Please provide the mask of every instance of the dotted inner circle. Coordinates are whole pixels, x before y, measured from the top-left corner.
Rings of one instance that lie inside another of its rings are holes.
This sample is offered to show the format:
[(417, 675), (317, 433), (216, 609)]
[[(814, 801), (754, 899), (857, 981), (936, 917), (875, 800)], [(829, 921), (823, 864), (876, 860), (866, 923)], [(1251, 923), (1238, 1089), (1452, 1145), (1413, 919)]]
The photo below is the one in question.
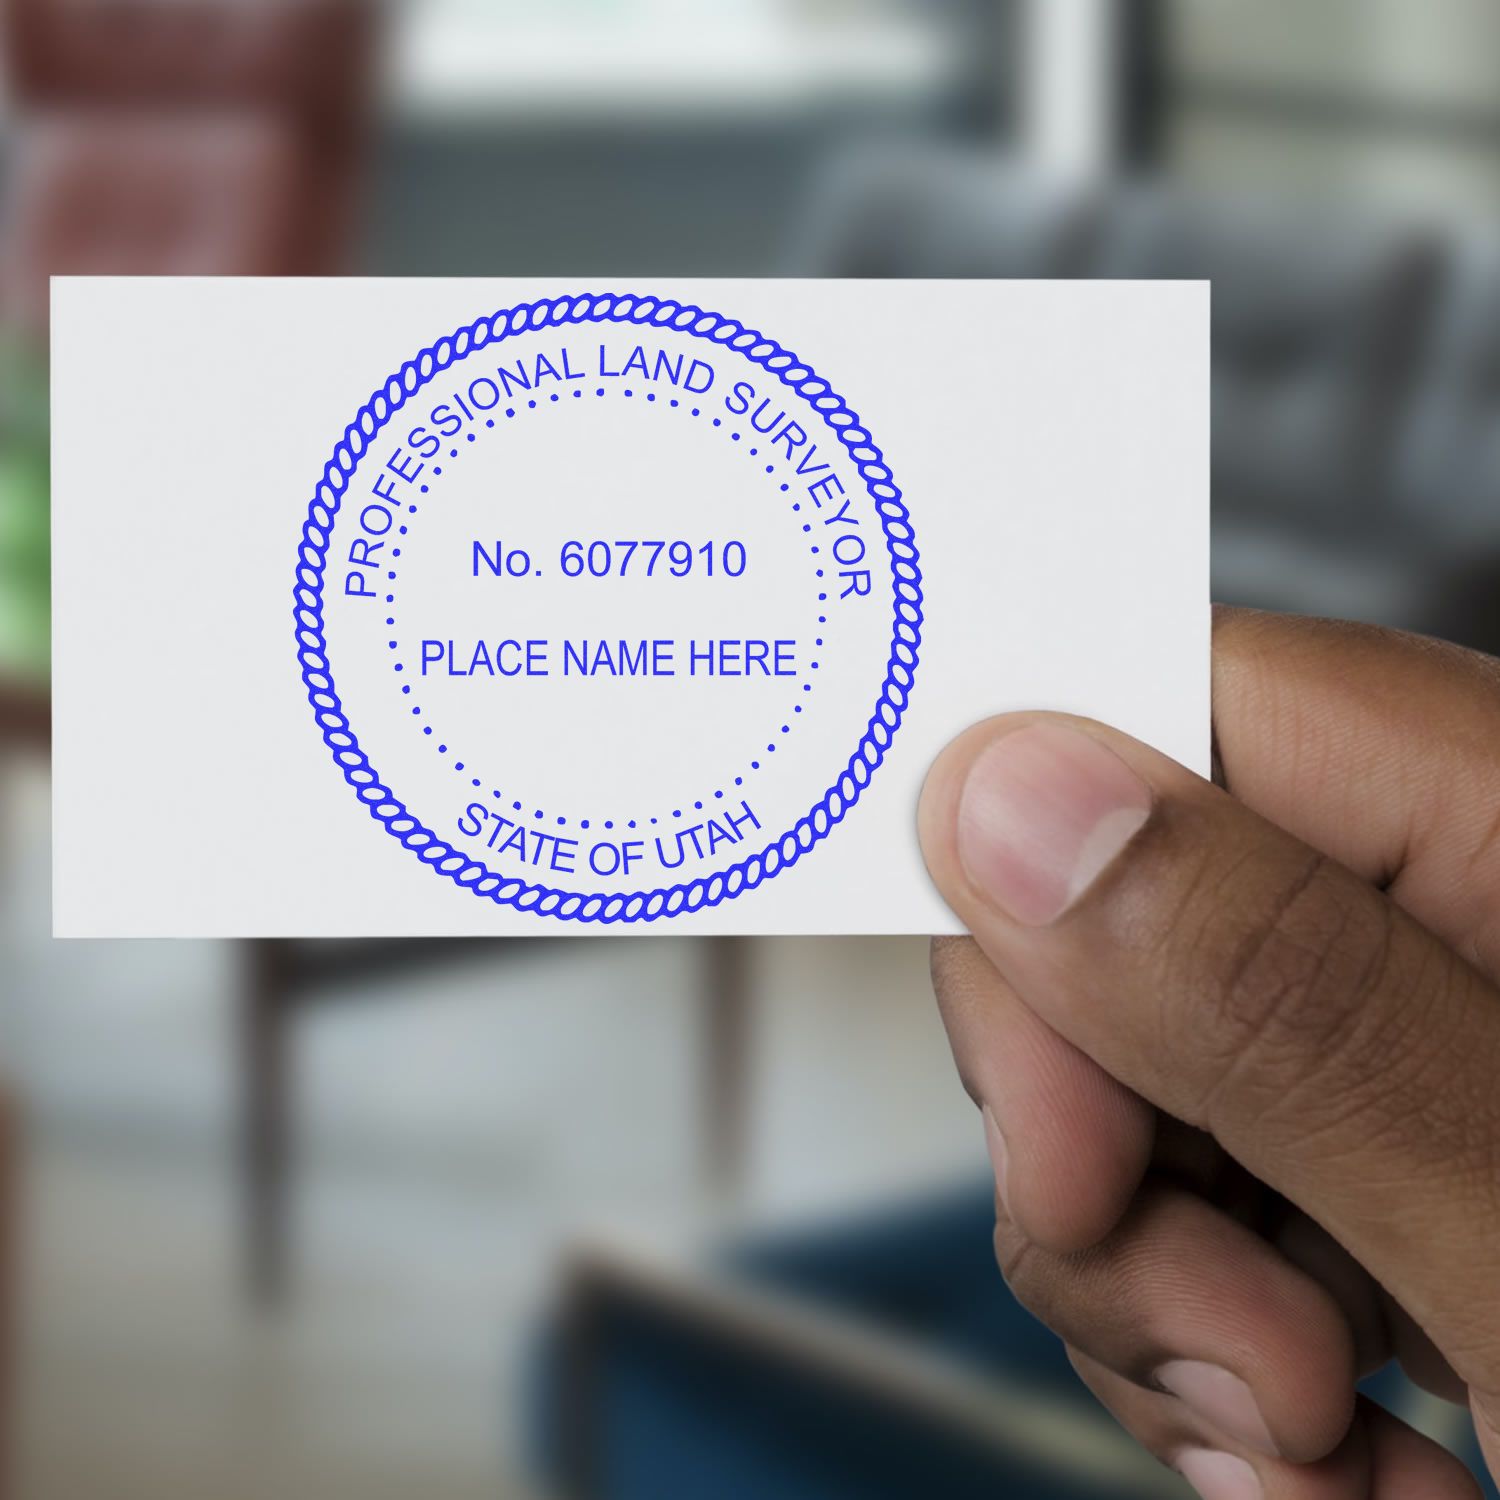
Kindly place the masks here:
[[(662, 808), (660, 818), (643, 812), (637, 817), (576, 817), (571, 822), (583, 831), (598, 823), (608, 832), (620, 824), (627, 830), (636, 830), (642, 823), (653, 828), (666, 820), (666, 809)], [(431, 722), (414, 725), (444, 760), (452, 756), (452, 771), (462, 774), (469, 763), (462, 757), (467, 753), (448, 743)], [(408, 663), (392, 658), (393, 673), (402, 678), (399, 694), (411, 701), (401, 706), (411, 717), (419, 721), (429, 716), (428, 706), (417, 702), (410, 682), (404, 679)], [(532, 820), (554, 822), (559, 828), (571, 825), (568, 816), (533, 807)], [(661, 404), (665, 410), (680, 410), (697, 419), (706, 414), (701, 407), (689, 403), (686, 407), (675, 397)], [(538, 409), (538, 400), (534, 398), (504, 409), (503, 420), (512, 421), (528, 410)], [(711, 425), (738, 445), (743, 435), (716, 416), (710, 417)], [(469, 777), (470, 786), (481, 791), (488, 790), (495, 801), (507, 801), (506, 793), (496, 788), (486, 788), (482, 778)], [(684, 799), (684, 805), (703, 812), (706, 803), (701, 799)], [(804, 712), (802, 703), (794, 703), (787, 717), (795, 721)], [(820, 560), (821, 548), (817, 543), (808, 543), (809, 556), (815, 561)], [(393, 590), (399, 581), (399, 572), (393, 567), (385, 576)], [(762, 761), (750, 758), (746, 769), (751, 774), (761, 771)], [(511, 799), (511, 811), (524, 814), (528, 803)], [(434, 484), (445, 473), (443, 466), (434, 464), (431, 471)], [(635, 390), (625, 386), (619, 394), (634, 404)], [(395, 612), (385, 617), (385, 624), (394, 631), (398, 624)], [(739, 788), (746, 783), (742, 773), (725, 783)], [(713, 788), (711, 800), (724, 801), (726, 794), (722, 788)], [(756, 445), (740, 450), (755, 459), (762, 456)], [(819, 583), (819, 608), (826, 608), (828, 596)], [(656, 393), (646, 392), (643, 399), (648, 408), (656, 403)], [(793, 515), (802, 511), (801, 502), (787, 499)], [(395, 592), (384, 595), (393, 612), (397, 607)], [(778, 747), (774, 741), (766, 743), (764, 754), (774, 755)], [(447, 457), (456, 461), (464, 451), (452, 446)], [(387, 648), (394, 653), (400, 650), (399, 640), (387, 640)], [(815, 580), (825, 580), (825, 568), (814, 567)], [(775, 464), (762, 465), (767, 477), (776, 474)], [(790, 483), (779, 482), (779, 492), (790, 495)], [(606, 387), (595, 388), (594, 398), (606, 398)], [(424, 483), (419, 488), (422, 497), (429, 496), (431, 485)], [(792, 734), (792, 723), (780, 726), (782, 736)], [(409, 525), (401, 524), (397, 533), (405, 538), (409, 533)], [(485, 429), (495, 429), (497, 418), (486, 418)], [(419, 513), (417, 504), (408, 504), (407, 509), (411, 517)], [(672, 809), (670, 818), (681, 820), (683, 809)], [(819, 614), (816, 622), (820, 628), (827, 623), (827, 615)], [(574, 387), (571, 396), (582, 401), (584, 392)], [(811, 682), (800, 684), (802, 693), (812, 693)], [(394, 547), (391, 558), (400, 559), (403, 547)], [(811, 523), (801, 522), (802, 533), (812, 532)], [(560, 395), (552, 392), (548, 403), (560, 403)], [(468, 444), (476, 443), (475, 432), (467, 433)], [(819, 670), (820, 662), (810, 661), (811, 670)], [(820, 636), (814, 643), (820, 649), (825, 643)]]
[[(648, 922), (709, 908), (741, 894), (790, 866), (842, 821), (883, 760), (906, 709), (918, 662), (922, 616), (921, 572), (913, 527), (889, 468), (856, 414), (813, 370), (771, 339), (721, 314), (650, 294), (588, 293), (520, 304), (472, 322), (420, 352), (376, 390), (344, 431), (310, 503), (298, 553), (293, 615), (302, 675), (317, 722), (339, 769), (376, 821), (435, 871), (486, 900), (560, 920), (606, 924)], [(893, 583), (893, 632), (885, 679), (862, 738), (836, 781), (790, 830), (726, 870), (660, 889), (607, 894), (571, 892), (498, 874), (446, 842), (412, 815), (371, 766), (344, 712), (328, 660), (323, 617), (323, 587), (332, 530), (353, 472), (377, 435), (413, 396), (452, 364), (513, 335), (571, 324), (611, 322), (663, 327), (727, 347), (768, 371), (811, 406), (843, 443), (875, 505), (891, 560)]]

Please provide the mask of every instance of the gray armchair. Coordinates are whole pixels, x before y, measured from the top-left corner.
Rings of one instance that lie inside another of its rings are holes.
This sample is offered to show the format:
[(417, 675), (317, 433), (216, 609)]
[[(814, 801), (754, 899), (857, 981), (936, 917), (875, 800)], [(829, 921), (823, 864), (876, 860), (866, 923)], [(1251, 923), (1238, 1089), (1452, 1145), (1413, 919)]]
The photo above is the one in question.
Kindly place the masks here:
[(1500, 255), (1343, 206), (1236, 199), (1148, 183), (1072, 184), (1045, 178), (991, 154), (910, 148), (832, 163), (817, 196), (816, 229), (791, 269), (810, 275), (902, 277), (1088, 277), (1209, 279), (1213, 286), (1213, 420), (1214, 592), (1227, 601), (1373, 620), (1441, 634), (1494, 650), (1500, 643), (1500, 436)]

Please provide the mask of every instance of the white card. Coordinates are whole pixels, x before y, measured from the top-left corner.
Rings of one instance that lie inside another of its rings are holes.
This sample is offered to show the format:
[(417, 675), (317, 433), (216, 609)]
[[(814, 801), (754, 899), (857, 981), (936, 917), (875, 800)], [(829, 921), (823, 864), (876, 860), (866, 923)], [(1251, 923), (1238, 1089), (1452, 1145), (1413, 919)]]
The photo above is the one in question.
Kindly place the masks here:
[(59, 935), (357, 935), (622, 932), (889, 933), (956, 929), (925, 875), (913, 826), (919, 788), (937, 750), (970, 722), (1010, 708), (1054, 707), (1111, 721), (1202, 772), (1208, 762), (1208, 292), (1204, 284), (658, 281), (611, 291), (542, 279), (327, 281), (58, 279), (53, 290), (55, 713), (55, 929)]

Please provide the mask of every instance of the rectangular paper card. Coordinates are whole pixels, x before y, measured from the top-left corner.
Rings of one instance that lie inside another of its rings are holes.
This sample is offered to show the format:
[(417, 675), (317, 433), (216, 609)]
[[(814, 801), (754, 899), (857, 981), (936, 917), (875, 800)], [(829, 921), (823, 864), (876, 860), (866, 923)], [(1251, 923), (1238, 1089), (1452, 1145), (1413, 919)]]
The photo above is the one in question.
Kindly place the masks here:
[(941, 932), (956, 926), (926, 878), (913, 822), (933, 755), (969, 723), (1008, 709), (1053, 707), (1113, 722), (1203, 773), (1208, 761), (1208, 289), (1202, 284), (658, 281), (607, 290), (546, 280), (335, 280), (61, 279), (54, 283), (55, 928), (59, 936)]

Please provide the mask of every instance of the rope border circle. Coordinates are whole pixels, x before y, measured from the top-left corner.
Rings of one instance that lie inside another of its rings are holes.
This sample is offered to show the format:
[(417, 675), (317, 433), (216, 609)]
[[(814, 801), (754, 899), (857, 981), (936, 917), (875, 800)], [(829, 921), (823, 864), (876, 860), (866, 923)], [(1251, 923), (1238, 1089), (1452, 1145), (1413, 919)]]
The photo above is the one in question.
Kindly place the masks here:
[[(884, 457), (853, 411), (811, 367), (764, 335), (720, 313), (647, 294), (603, 292), (539, 299), (484, 316), (419, 351), (369, 397), (336, 445), (310, 501), (298, 551), (293, 615), (301, 674), (316, 721), (337, 765), (373, 818), (435, 871), (486, 900), (557, 920), (604, 924), (650, 922), (710, 908), (750, 890), (794, 864), (845, 818), (880, 765), (901, 722), (916, 675), (923, 618), (919, 555), (909, 515)], [(323, 591), (330, 537), (349, 481), (374, 438), (416, 393), (458, 360), (514, 335), (562, 325), (605, 322), (660, 326), (724, 345), (774, 375), (816, 411), (844, 445), (873, 500), (891, 560), (894, 598), (894, 628), (884, 683), (862, 738), (838, 779), (792, 828), (743, 861), (709, 876), (650, 891), (586, 895), (501, 876), (446, 843), (409, 813), (372, 768), (344, 713), (325, 650)]]

